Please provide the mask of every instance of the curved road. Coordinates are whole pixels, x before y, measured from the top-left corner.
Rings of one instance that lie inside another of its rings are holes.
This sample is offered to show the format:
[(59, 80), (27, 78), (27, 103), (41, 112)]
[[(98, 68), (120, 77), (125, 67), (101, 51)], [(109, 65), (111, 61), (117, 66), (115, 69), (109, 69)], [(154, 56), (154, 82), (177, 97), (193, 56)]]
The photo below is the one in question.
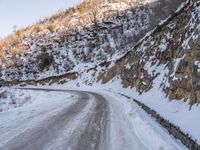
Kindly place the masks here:
[[(65, 150), (111, 150), (109, 149), (118, 150), (136, 150), (151, 149), (137, 137), (133, 128), (130, 124), (128, 124), (126, 119), (120, 111), (115, 109), (113, 102), (99, 94), (91, 92), (75, 91), (58, 90), (42, 89), (23, 89), (26, 90), (46, 91), (51, 92), (51, 91), (66, 92), (77, 96), (76, 100), (71, 104), (65, 107), (60, 107), (60, 111), (56, 114), (49, 117), (42, 121), (38, 124), (16, 135), (4, 144), (0, 146), (0, 150)], [(179, 149), (179, 146), (175, 145), (174, 146), (175, 149)]]

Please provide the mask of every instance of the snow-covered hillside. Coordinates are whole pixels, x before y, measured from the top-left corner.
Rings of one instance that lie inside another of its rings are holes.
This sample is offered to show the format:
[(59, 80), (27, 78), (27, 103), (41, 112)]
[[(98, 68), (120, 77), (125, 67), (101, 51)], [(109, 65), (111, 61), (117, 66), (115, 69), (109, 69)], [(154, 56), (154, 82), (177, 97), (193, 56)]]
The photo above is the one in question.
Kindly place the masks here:
[(159, 2), (154, 0), (142, 0), (138, 1), (134, 0), (125, 0), (121, 1), (95, 1), (85, 2), (76, 8), (73, 8), (49, 18), (23, 30), (19, 30), (13, 35), (1, 41), (0, 42), (0, 68), (1, 72), (0, 77), (3, 80), (11, 80), (9, 81), (17, 80), (36, 79), (65, 73), (69, 71), (76, 70), (75, 66), (82, 64), (82, 66), (88, 66), (88, 68), (101, 62), (108, 61), (116, 58), (116, 55), (120, 56), (136, 44), (136, 43), (146, 32), (155, 27), (158, 22), (168, 16), (171, 11), (179, 5), (182, 0), (172, 1), (160, 0)]
[(199, 50), (200, 30), (200, 1), (188, 1), (184, 6), (171, 15), (162, 25), (158, 25), (156, 29), (152, 31), (151, 30), (152, 34), (150, 36), (146, 36), (143, 40), (123, 57), (114, 63), (109, 66), (108, 70), (103, 71), (98, 78), (102, 79), (103, 83), (110, 81), (114, 77), (119, 75), (122, 80), (124, 87), (128, 87), (130, 86), (136, 88), (140, 94), (147, 92), (151, 92), (153, 89), (158, 90), (160, 89), (168, 97), (171, 99), (180, 99), (191, 100), (192, 103), (200, 102), (200, 83), (199, 81), (200, 77), (199, 66), (200, 54)]
[[(135, 27), (134, 23), (141, 23), (141, 27), (144, 27), (143, 21), (148, 22), (146, 19), (138, 16), (142, 14), (147, 18), (150, 10), (143, 6), (135, 8), (132, 11), (128, 10), (110, 18), (102, 22), (96, 22), (90, 26), (79, 29), (62, 39), (59, 33), (47, 31), (42, 31), (23, 38), (23, 43), (27, 48), (24, 53), (16, 54), (15, 57), (7, 53), (6, 57), (7, 61), (2, 62), (1, 74), (2, 84), (5, 81), (24, 81), (33, 79), (38, 80), (42, 78), (73, 72), (80, 76), (86, 73), (89, 78), (92, 75), (92, 82), (96, 80), (106, 83), (113, 79), (115, 76), (119, 76), (122, 80), (124, 87), (131, 87), (136, 88), (138, 93), (142, 94), (154, 90), (160, 90), (170, 99), (179, 99), (190, 100), (192, 104), (199, 102), (200, 97), (199, 66), (199, 46), (200, 14), (199, 1), (188, 0), (184, 3), (173, 13), (165, 20), (160, 23), (155, 29), (151, 31), (134, 46), (130, 47), (135, 42), (129, 42), (125, 44), (126, 48), (131, 48), (122, 58), (119, 53), (123, 51), (117, 43), (124, 42), (127, 38), (120, 39), (126, 35), (124, 26), (129, 25), (134, 25), (126, 30), (133, 30)], [(115, 47), (115, 52), (109, 51), (109, 46)], [(123, 28), (118, 27), (116, 22), (123, 24)], [(122, 29), (122, 34), (117, 30)], [(90, 44), (92, 44), (93, 49), (90, 49)], [(84, 83), (88, 79), (83, 79)], [(135, 20), (137, 22), (130, 23)], [(133, 31), (129, 33), (137, 33)], [(136, 20), (139, 17), (140, 21)], [(8, 50), (3, 51), (8, 53)], [(106, 38), (108, 41), (104, 42)], [(100, 48), (102, 51), (97, 50)]]

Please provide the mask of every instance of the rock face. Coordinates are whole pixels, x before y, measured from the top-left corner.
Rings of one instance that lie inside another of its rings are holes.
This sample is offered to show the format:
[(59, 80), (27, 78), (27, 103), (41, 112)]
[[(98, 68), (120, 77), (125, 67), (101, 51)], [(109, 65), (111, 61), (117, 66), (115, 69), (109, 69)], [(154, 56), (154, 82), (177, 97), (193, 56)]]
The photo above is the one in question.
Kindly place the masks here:
[(146, 34), (146, 32), (154, 28), (160, 21), (168, 16), (170, 12), (180, 5), (184, 0), (136, 0), (110, 0), (106, 1), (96, 0), (86, 0), (79, 6), (57, 14), (25, 29), (17, 31), (15, 34), (1, 41), (0, 42), (0, 79), (5, 80), (28, 80), (63, 74), (74, 69), (78, 65), (88, 63), (96, 64), (113, 59), (115, 55), (120, 55), (125, 53), (138, 42), (138, 40)]
[(122, 80), (124, 87), (135, 87), (139, 93), (147, 92), (154, 88), (157, 89), (161, 88), (168, 98), (173, 99), (190, 99), (192, 104), (195, 103), (200, 102), (200, 33), (200, 1), (191, 1), (193, 0), (187, 2), (184, 6), (170, 16), (162, 25), (158, 25), (156, 29), (152, 31), (151, 35), (147, 36), (141, 41), (130, 51), (123, 57), (121, 59), (117, 60), (114, 66), (109, 67), (109, 69), (99, 75), (98, 79), (105, 83), (106, 83), (116, 76), (120, 76)]

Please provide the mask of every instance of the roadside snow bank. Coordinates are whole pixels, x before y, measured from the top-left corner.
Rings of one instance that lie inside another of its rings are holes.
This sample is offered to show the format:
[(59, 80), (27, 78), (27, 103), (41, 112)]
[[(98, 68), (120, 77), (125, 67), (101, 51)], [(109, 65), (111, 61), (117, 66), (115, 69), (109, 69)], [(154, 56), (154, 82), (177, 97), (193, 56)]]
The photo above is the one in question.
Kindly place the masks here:
[(23, 97), (29, 96), (29, 98), (26, 103), (25, 103), (20, 107), (16, 108), (12, 108), (12, 105), (7, 105), (10, 109), (6, 111), (0, 112), (0, 147), (12, 139), (24, 132), (30, 130), (36, 126), (41, 125), (42, 121), (47, 120), (61, 112), (68, 107), (73, 104), (77, 102), (77, 98), (71, 94), (66, 92), (52, 92), (54, 91), (48, 92), (43, 91), (19, 90), (16, 89), (12, 90), (10, 88), (9, 92), (14, 92), (15, 98), (19, 99), (20, 100), (21, 99), (20, 94), (21, 94), (25, 95)]
[[(144, 112), (136, 103), (131, 100), (121, 96), (119, 94), (115, 94), (110, 92), (99, 92), (106, 97), (110, 104), (111, 110), (114, 113), (111, 117), (111, 131), (114, 130), (111, 133), (111, 136), (115, 134), (115, 131), (120, 127), (115, 124), (114, 124), (112, 128), (112, 120), (115, 120), (119, 126), (120, 124), (124, 130), (128, 130), (126, 136), (135, 135), (136, 135), (136, 137), (132, 136), (128, 139), (136, 141), (137, 143), (137, 139), (143, 143), (147, 149), (162, 150), (160, 149), (175, 150), (182, 150), (187, 149), (180, 143), (182, 142), (178, 141), (168, 134), (166, 130), (160, 126), (157, 122)], [(116, 140), (119, 138), (123, 138), (123, 134), (122, 137), (119, 137), (113, 142), (116, 147), (115, 149), (120, 149), (118, 145), (119, 145), (118, 141)], [(142, 147), (133, 147), (133, 145), (132, 144), (132, 149), (142, 149)], [(129, 129), (132, 128), (132, 130)]]
[(164, 118), (175, 125), (179, 127), (184, 132), (189, 135), (200, 144), (200, 134), (196, 131), (200, 131), (200, 125), (199, 127), (200, 121), (199, 115), (200, 113), (200, 106), (197, 104), (192, 106), (191, 110), (190, 108), (189, 101), (185, 102), (184, 100), (171, 100), (167, 99), (159, 87), (155, 85), (153, 89), (146, 93), (141, 94), (141, 95), (133, 88), (126, 88), (126, 89), (121, 85), (120, 81), (111, 82), (109, 84), (105, 85), (104, 89), (108, 89), (114, 91), (112, 92), (124, 94), (137, 100), (143, 103), (149, 107), (154, 110)]
[[(58, 92), (52, 92), (50, 93), (42, 91), (34, 91), (34, 92), (30, 90), (29, 91), (21, 89), (20, 89), (2, 88), (0, 92), (0, 112), (8, 111), (8, 110), (24, 106), (28, 105), (32, 103), (37, 100), (37, 101), (42, 100), (47, 100), (51, 98), (60, 98), (56, 96), (64, 95), (66, 98), (67, 93), (58, 94)], [(54, 96), (55, 93), (56, 97)]]
[(0, 112), (6, 111), (10, 109), (19, 107), (32, 102), (33, 101), (35, 100), (32, 98), (30, 93), (28, 92), (23, 91), (23, 90), (5, 89), (6, 90), (1, 90), (0, 95)]

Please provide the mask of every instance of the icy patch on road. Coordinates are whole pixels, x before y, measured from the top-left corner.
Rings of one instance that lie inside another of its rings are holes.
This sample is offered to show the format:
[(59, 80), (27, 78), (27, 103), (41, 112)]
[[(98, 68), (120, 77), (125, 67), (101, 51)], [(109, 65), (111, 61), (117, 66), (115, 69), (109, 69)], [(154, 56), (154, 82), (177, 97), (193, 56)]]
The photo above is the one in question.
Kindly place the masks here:
[(90, 117), (95, 105), (93, 100), (91, 99), (86, 107), (69, 122), (58, 136), (47, 144), (43, 149), (44, 150), (53, 150), (57, 149), (62, 150), (72, 150), (74, 146), (77, 146), (78, 144), (77, 142), (82, 133), (87, 129), (88, 123), (88, 118)]

